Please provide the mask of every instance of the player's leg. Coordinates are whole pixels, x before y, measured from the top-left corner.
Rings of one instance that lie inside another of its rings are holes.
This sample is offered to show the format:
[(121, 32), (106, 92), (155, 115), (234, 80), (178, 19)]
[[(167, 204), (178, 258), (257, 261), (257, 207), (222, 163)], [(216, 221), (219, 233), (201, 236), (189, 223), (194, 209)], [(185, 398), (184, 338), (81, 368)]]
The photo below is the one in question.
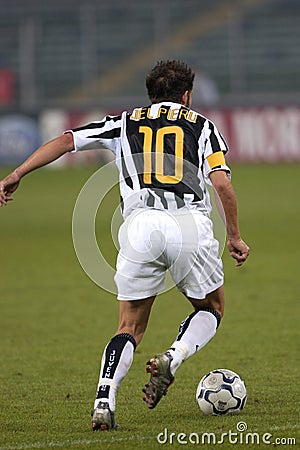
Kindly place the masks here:
[(130, 301), (120, 301), (120, 314), (119, 325), (116, 334), (107, 345), (103, 353), (101, 364), (100, 373), (92, 421), (92, 426), (94, 430), (99, 429), (110, 429), (115, 427), (114, 418), (116, 394), (119, 387), (123, 379), (126, 375), (132, 363), (134, 351), (136, 347), (140, 342), (146, 329), (152, 305), (155, 298), (154, 296), (146, 299)]
[(175, 372), (181, 364), (205, 345), (215, 334), (224, 310), (223, 268), (221, 259), (219, 255), (219, 245), (213, 236), (212, 223), (209, 218), (199, 213), (187, 213), (174, 216), (175, 227), (170, 224), (171, 239), (166, 241), (166, 256), (170, 273), (178, 288), (190, 301), (194, 307), (194, 311), (181, 323), (177, 337), (168, 350), (164, 353), (157, 355), (149, 361), (147, 369), (151, 376), (143, 391), (146, 394), (144, 398), (149, 408), (154, 408), (161, 398), (167, 391), (169, 385), (173, 382)]
[(124, 333), (128, 333), (132, 335), (137, 345), (141, 342), (143, 336), (147, 326), (149, 317), (153, 303), (155, 299), (155, 295), (146, 299), (130, 301), (120, 300), (120, 315), (118, 329), (116, 334)]
[(145, 386), (143, 390), (145, 394), (144, 400), (150, 409), (153, 409), (164, 395), (166, 395), (168, 388), (174, 381), (174, 375), (179, 366), (190, 357), (196, 353), (208, 343), (215, 334), (224, 311), (224, 288), (221, 286), (214, 291), (210, 293), (203, 299), (199, 299), (187, 297), (194, 307), (194, 312), (187, 317), (180, 325), (179, 332), (175, 340), (166, 352), (158, 355), (148, 361), (147, 371), (151, 373), (150, 380)]
[[(222, 261), (219, 255), (219, 244), (213, 235), (212, 223), (210, 219), (201, 215), (193, 215), (198, 234), (194, 248), (188, 240), (182, 242), (182, 249), (179, 256), (170, 269), (180, 291), (187, 297), (194, 307), (194, 311), (181, 323), (177, 337), (170, 347), (169, 352), (172, 358), (170, 369), (173, 376), (181, 363), (197, 352), (210, 341), (215, 334), (224, 312), (224, 283), (223, 266)], [(186, 274), (186, 268), (190, 268)]]
[(202, 300), (188, 297), (194, 308), (194, 312), (189, 315), (180, 325), (179, 332), (175, 340), (168, 351), (173, 358), (170, 367), (172, 375), (174, 375), (179, 366), (190, 357), (196, 353), (208, 343), (214, 336), (219, 325), (224, 312), (224, 287), (222, 286), (207, 295), (206, 298)]

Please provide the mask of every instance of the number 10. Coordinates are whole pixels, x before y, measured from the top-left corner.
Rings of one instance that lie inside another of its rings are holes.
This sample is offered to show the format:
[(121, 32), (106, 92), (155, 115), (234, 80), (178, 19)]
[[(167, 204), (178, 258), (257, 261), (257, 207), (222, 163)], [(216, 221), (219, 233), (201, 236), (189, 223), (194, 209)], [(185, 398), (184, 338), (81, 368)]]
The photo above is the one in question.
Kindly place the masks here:
[[(177, 184), (183, 179), (183, 148), (184, 134), (182, 129), (177, 126), (168, 126), (158, 129), (156, 132), (155, 159), (155, 177), (160, 183), (169, 184)], [(151, 159), (152, 147), (153, 131), (150, 127), (144, 126), (139, 126), (139, 132), (144, 134), (143, 152), (144, 158), (144, 173), (143, 180), (145, 184), (151, 184), (152, 164), (152, 157)], [(165, 135), (175, 134), (175, 162), (174, 175), (164, 175), (164, 141)]]

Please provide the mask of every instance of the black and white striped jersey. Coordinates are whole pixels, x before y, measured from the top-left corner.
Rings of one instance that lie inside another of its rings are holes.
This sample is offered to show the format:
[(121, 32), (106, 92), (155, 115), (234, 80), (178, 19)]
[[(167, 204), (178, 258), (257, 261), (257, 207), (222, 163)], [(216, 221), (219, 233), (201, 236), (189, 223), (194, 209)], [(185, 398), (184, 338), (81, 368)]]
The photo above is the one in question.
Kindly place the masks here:
[(91, 148), (98, 142), (114, 152), (120, 176), (120, 190), (123, 213), (125, 217), (133, 210), (137, 208), (149, 208), (173, 210), (185, 207), (200, 210), (205, 214), (209, 215), (210, 211), (209, 195), (206, 188), (206, 184), (209, 180), (208, 175), (214, 170), (225, 170), (230, 174), (230, 170), (226, 164), (224, 156), (228, 149), (226, 143), (213, 122), (196, 112), (180, 104), (172, 102), (163, 102), (145, 107), (135, 108), (132, 113), (124, 112), (118, 116), (107, 116), (103, 119), (69, 131), (73, 132), (75, 151)]

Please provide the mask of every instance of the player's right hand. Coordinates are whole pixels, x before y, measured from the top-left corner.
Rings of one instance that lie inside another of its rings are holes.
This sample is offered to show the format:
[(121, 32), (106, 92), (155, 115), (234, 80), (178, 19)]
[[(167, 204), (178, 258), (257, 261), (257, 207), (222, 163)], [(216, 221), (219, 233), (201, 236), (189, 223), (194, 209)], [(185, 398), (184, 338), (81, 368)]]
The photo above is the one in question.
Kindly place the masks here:
[(12, 193), (18, 188), (20, 180), (19, 176), (14, 172), (10, 174), (0, 182), (0, 207), (7, 205), (8, 202), (13, 200)]

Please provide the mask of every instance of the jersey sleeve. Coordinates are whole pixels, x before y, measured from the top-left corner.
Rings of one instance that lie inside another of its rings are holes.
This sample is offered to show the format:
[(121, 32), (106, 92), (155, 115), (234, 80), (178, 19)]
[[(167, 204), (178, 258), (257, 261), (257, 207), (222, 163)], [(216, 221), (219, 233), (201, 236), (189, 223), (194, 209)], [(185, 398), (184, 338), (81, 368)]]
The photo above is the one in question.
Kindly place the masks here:
[(227, 172), (230, 177), (230, 169), (227, 165), (225, 160), (225, 156), (228, 150), (228, 147), (223, 137), (213, 122), (207, 120), (204, 125), (204, 130), (203, 137), (204, 141), (202, 142), (204, 150), (203, 159), (203, 172), (205, 177), (208, 178), (209, 174), (214, 171), (219, 170), (223, 170)]
[(65, 131), (65, 133), (71, 132), (73, 134), (74, 144), (74, 150), (75, 152), (83, 150), (95, 149), (104, 146), (116, 153), (116, 149), (120, 139), (121, 131), (121, 116), (106, 116), (103, 120), (92, 122), (83, 126)]

